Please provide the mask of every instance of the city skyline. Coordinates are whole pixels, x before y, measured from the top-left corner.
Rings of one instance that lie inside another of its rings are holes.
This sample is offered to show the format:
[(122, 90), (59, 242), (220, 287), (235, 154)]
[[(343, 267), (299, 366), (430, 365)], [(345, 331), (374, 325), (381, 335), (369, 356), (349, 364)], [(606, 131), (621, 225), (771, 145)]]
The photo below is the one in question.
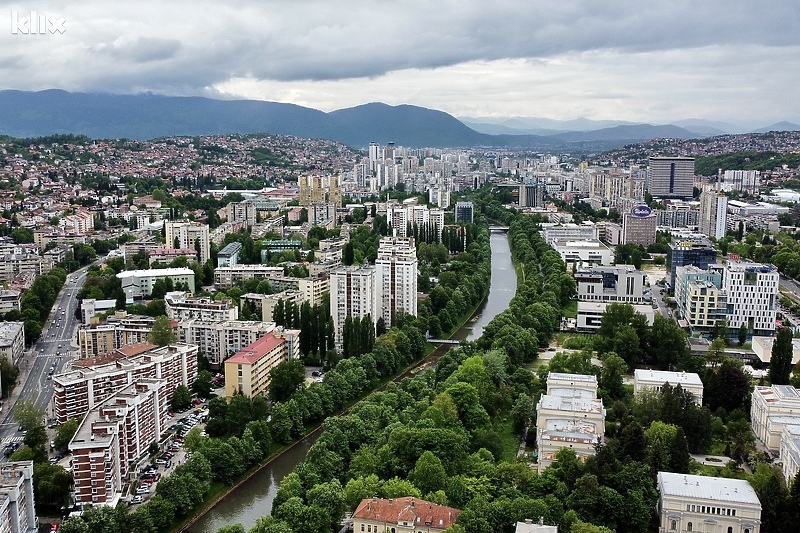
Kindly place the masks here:
[[(627, 2), (600, 5), (586, 0), (570, 3), (510, 1), (486, 5), (468, 1), (444, 5), (421, 1), (389, 4), (308, 1), (243, 3), (233, 7), (203, 2), (139, 3), (115, 5), (86, 0), (72, 4), (11, 2), (0, 15), (7, 30), (0, 32), (0, 76), (6, 81), (0, 89), (39, 90), (58, 88), (77, 92), (152, 93), (287, 102), (329, 111), (375, 101), (396, 105), (405, 103), (442, 110), (459, 117), (544, 117), (561, 120), (580, 118), (660, 123), (699, 118), (755, 128), (786, 120), (800, 123), (800, 72), (792, 67), (800, 56), (800, 39), (785, 22), (799, 19), (800, 6), (786, 1), (773, 2), (768, 10), (747, 2), (674, 2), (651, 5)], [(48, 24), (35, 36), (30, 11)], [(50, 19), (63, 21), (63, 28), (51, 26)]]

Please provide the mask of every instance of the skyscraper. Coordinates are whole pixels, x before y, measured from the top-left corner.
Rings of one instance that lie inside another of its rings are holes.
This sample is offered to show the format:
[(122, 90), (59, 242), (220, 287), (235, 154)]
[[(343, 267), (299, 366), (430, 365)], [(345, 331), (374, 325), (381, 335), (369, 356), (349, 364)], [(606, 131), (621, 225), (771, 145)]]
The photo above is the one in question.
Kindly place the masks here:
[(718, 240), (724, 238), (727, 227), (727, 197), (722, 193), (715, 190), (715, 187), (710, 186), (706, 186), (700, 196), (699, 231), (707, 236), (712, 237)]
[(352, 266), (340, 268), (331, 272), (330, 277), (330, 312), (333, 320), (336, 348), (338, 352), (342, 350), (344, 324), (347, 317), (360, 318), (370, 315), (374, 323), (378, 318), (378, 309), (375, 286), (376, 280), (375, 267), (362, 267)]
[(417, 288), (418, 262), (413, 238), (385, 237), (380, 240), (377, 258), (375, 263), (378, 312), (383, 319), (387, 328), (391, 326), (398, 311), (417, 316)]
[(695, 159), (688, 157), (649, 157), (648, 190), (653, 197), (687, 199), (692, 197)]

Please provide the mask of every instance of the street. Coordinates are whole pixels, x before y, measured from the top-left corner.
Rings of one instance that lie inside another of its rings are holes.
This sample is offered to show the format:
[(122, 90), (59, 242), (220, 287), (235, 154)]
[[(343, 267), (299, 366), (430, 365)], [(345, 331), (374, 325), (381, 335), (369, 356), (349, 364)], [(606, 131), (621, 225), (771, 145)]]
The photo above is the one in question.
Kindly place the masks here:
[[(17, 385), (8, 399), (4, 403), (0, 428), (0, 448), (4, 449), (9, 443), (22, 441), (23, 437), (12, 415), (14, 404), (20, 399), (34, 402), (36, 406), (44, 410), (48, 418), (52, 417), (51, 402), (53, 393), (52, 376), (61, 372), (78, 354), (78, 348), (76, 334), (79, 321), (75, 315), (77, 304), (77, 294), (86, 279), (87, 266), (69, 275), (64, 286), (58, 296), (38, 341), (24, 352), (18, 363), (22, 385)], [(7, 457), (0, 455), (0, 461), (6, 461)]]

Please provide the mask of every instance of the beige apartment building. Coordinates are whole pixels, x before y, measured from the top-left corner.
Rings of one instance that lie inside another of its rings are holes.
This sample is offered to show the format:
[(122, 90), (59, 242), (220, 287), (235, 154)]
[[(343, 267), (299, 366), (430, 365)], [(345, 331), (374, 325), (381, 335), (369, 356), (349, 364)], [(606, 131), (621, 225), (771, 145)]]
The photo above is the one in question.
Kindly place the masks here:
[(238, 390), (247, 397), (262, 396), (267, 396), (270, 380), (269, 372), (281, 362), (288, 359), (288, 348), (286, 340), (271, 333), (264, 336), (225, 361), (225, 386), (226, 398), (228, 402)]

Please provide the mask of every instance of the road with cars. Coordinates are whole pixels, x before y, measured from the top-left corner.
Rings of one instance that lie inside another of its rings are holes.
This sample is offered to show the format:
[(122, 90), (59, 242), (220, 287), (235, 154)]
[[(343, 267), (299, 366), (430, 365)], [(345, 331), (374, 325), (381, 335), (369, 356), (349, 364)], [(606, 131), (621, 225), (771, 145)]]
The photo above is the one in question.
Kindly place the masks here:
[[(80, 321), (76, 316), (78, 302), (77, 295), (86, 278), (88, 267), (84, 267), (68, 276), (64, 286), (58, 296), (38, 341), (24, 352), (17, 365), (20, 370), (20, 378), (25, 381), (12, 393), (12, 397), (6, 402), (0, 415), (0, 448), (5, 450), (9, 444), (15, 444), (23, 441), (23, 435), (12, 415), (13, 407), (17, 401), (23, 400), (32, 401), (38, 407), (46, 412), (48, 419), (52, 417), (52, 403), (53, 391), (52, 376), (65, 370), (78, 355), (77, 330)], [(0, 461), (6, 461), (5, 454), (0, 454)]]

